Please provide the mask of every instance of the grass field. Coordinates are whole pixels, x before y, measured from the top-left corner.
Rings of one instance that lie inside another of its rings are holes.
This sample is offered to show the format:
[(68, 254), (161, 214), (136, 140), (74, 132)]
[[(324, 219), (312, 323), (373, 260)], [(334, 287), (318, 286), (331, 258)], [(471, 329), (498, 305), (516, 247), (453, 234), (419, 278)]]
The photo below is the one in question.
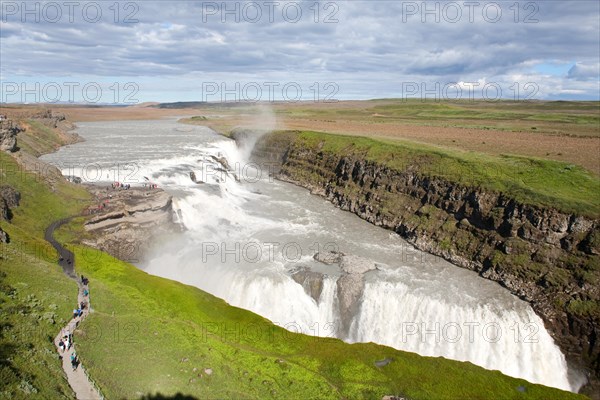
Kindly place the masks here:
[(509, 131), (528, 131), (532, 133), (568, 136), (600, 136), (600, 102), (583, 102), (501, 101), (495, 102), (479, 100), (467, 101), (444, 101), (405, 99), (383, 99), (361, 102), (342, 102), (337, 108), (334, 102), (325, 106), (298, 105), (280, 109), (276, 108), (278, 114), (293, 117), (305, 117), (316, 116), (322, 118), (342, 119), (348, 121), (366, 121), (387, 123), (402, 122), (427, 126), (460, 127)]

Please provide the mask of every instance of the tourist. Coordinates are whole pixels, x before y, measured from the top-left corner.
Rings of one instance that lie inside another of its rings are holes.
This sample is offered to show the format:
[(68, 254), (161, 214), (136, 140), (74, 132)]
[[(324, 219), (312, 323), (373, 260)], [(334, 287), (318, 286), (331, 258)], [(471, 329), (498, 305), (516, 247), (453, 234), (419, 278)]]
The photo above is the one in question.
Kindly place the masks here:
[(86, 289), (84, 289), (83, 293), (84, 297), (87, 297), (89, 295), (89, 291)]
[(72, 366), (74, 372), (76, 370), (78, 365), (77, 356), (75, 353), (76, 352), (73, 352), (70, 357), (71, 362), (71, 366)]
[(59, 348), (62, 351), (60, 352), (64, 352), (66, 347), (65, 344), (62, 339), (61, 339), (58, 344)]

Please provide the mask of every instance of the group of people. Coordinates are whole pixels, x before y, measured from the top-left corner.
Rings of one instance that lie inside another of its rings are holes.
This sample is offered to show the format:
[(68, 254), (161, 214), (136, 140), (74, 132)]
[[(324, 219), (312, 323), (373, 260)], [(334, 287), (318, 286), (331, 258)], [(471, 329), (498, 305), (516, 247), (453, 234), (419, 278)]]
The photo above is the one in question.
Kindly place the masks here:
[(158, 187), (158, 185), (153, 183), (144, 183), (144, 188), (153, 189), (157, 189)]
[[(58, 346), (62, 353), (71, 349), (73, 342), (73, 338), (72, 333), (68, 332), (59, 340)], [(75, 372), (79, 364), (79, 361), (74, 350), (70, 357), (71, 366)]]
[(66, 350), (70, 350), (71, 347), (73, 342), (73, 338), (71, 333), (70, 332), (66, 332), (60, 340), (58, 344), (58, 345), (62, 353)]
[[(78, 308), (73, 310), (73, 318), (77, 318), (82, 316), (83, 315), (83, 311), (87, 306), (87, 302), (85, 301), (81, 301), (78, 306)], [(88, 278), (81, 274), (80, 278), (81, 284), (84, 285), (83, 292), (83, 296), (87, 298), (88, 294), (89, 296), (89, 290), (88, 292), (87, 286), (89, 282)]]
[(132, 187), (131, 186), (130, 184), (124, 184), (120, 182), (116, 181), (118, 182), (113, 182), (111, 186), (113, 190), (114, 189), (119, 189), (128, 190)]
[[(73, 318), (81, 317), (83, 314), (83, 310), (86, 308), (87, 304), (85, 301), (81, 301), (78, 308), (73, 310)], [(89, 292), (86, 290), (88, 289), (84, 289), (84, 296), (87, 296), (86, 291), (89, 295)]]
[[(73, 345), (73, 336), (70, 330), (72, 328), (68, 328), (69, 330), (63, 332), (58, 344), (61, 353), (70, 350)], [(83, 316), (83, 311), (88, 307), (88, 303), (86, 300), (82, 300), (78, 305), (78, 308), (73, 310), (73, 319)], [(89, 295), (89, 291), (87, 287), (89, 280), (83, 275), (81, 275), (80, 280), (83, 286), (83, 296), (87, 299)], [(80, 363), (75, 351), (74, 350), (70, 356), (71, 365), (74, 371), (75, 371)], [(75, 321), (75, 325), (76, 327), (79, 321)]]

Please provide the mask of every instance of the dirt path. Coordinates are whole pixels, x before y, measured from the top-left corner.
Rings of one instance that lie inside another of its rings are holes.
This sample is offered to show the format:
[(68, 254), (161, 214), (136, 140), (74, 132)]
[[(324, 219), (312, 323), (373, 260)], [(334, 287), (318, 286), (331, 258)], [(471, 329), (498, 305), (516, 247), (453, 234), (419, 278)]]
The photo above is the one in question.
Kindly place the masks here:
[[(104, 398), (88, 377), (83, 366), (80, 362), (74, 370), (71, 364), (71, 356), (76, 353), (76, 349), (74, 333), (79, 323), (88, 315), (91, 310), (91, 304), (89, 298), (89, 288), (76, 276), (74, 268), (75, 261), (73, 253), (66, 249), (54, 239), (53, 234), (54, 230), (71, 219), (69, 218), (52, 223), (47, 229), (45, 233), (45, 239), (56, 249), (59, 254), (59, 264), (67, 275), (78, 282), (78, 295), (77, 304), (86, 303), (83, 313), (80, 317), (76, 317), (70, 320), (65, 327), (64, 326), (54, 339), (55, 345), (59, 354), (62, 358), (62, 366), (68, 380), (69, 384), (75, 393), (78, 400), (99, 400)], [(72, 343), (69, 348), (62, 351), (59, 345), (61, 339), (72, 334)], [(87, 290), (87, 295), (83, 293)], [(80, 308), (75, 304), (76, 308)]]

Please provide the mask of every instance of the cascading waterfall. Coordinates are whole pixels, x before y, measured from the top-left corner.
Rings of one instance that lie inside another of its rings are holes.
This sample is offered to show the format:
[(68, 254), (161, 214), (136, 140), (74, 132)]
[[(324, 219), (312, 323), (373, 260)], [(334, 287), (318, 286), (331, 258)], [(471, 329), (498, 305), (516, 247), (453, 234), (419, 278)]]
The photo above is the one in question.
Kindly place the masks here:
[(567, 366), (563, 355), (557, 350), (552, 338), (544, 328), (543, 321), (528, 307), (509, 308), (504, 303), (501, 309), (493, 301), (480, 304), (468, 301), (464, 304), (450, 303), (439, 297), (423, 296), (403, 284), (384, 281), (368, 282), (365, 289), (361, 310), (353, 322), (349, 341), (354, 342), (376, 341), (390, 346), (428, 356), (441, 356), (452, 359), (471, 362), (489, 369), (497, 369), (508, 375), (521, 377), (532, 382), (537, 382), (570, 390), (571, 386), (566, 374)]
[[(244, 161), (234, 142), (219, 137), (200, 127), (194, 127), (192, 132), (175, 131), (179, 125), (172, 121), (149, 124), (142, 120), (114, 124), (84, 124), (79, 130), (79, 134), (95, 133), (94, 139), (66, 148), (45, 158), (52, 160), (89, 160), (103, 142), (98, 139), (119, 129), (128, 144), (126, 132), (132, 132), (127, 162), (136, 157), (137, 176), (145, 176), (173, 195), (178, 220), (186, 229), (170, 240), (156, 245), (149, 261), (139, 267), (150, 273), (194, 285), (224, 299), (233, 305), (253, 311), (288, 329), (314, 335), (339, 337), (349, 342), (374, 342), (428, 356), (440, 356), (472, 363), (531, 381), (568, 390), (577, 390), (582, 382), (569, 377), (565, 358), (529, 305), (513, 296), (495, 283), (481, 279), (476, 274), (416, 250), (397, 235), (371, 225), (298, 187), (273, 180), (263, 171), (253, 171)], [(337, 265), (324, 265), (312, 259), (315, 252), (332, 249), (359, 256), (377, 263), (377, 269), (364, 274), (359, 305), (354, 315), (340, 314), (339, 281), (343, 274)], [(291, 276), (300, 266), (314, 272), (316, 293), (312, 293)], [(164, 137), (155, 143), (139, 146), (140, 123), (146, 129), (154, 129), (153, 138)], [(124, 155), (116, 154), (97, 161), (108, 163), (123, 162)], [(233, 171), (225, 172), (223, 166), (215, 160), (224, 156)], [(340, 329), (342, 318), (349, 318), (348, 330)], [(192, 182), (189, 174), (193, 171), (201, 184)], [(77, 175), (77, 171), (63, 169), (65, 173)]]

